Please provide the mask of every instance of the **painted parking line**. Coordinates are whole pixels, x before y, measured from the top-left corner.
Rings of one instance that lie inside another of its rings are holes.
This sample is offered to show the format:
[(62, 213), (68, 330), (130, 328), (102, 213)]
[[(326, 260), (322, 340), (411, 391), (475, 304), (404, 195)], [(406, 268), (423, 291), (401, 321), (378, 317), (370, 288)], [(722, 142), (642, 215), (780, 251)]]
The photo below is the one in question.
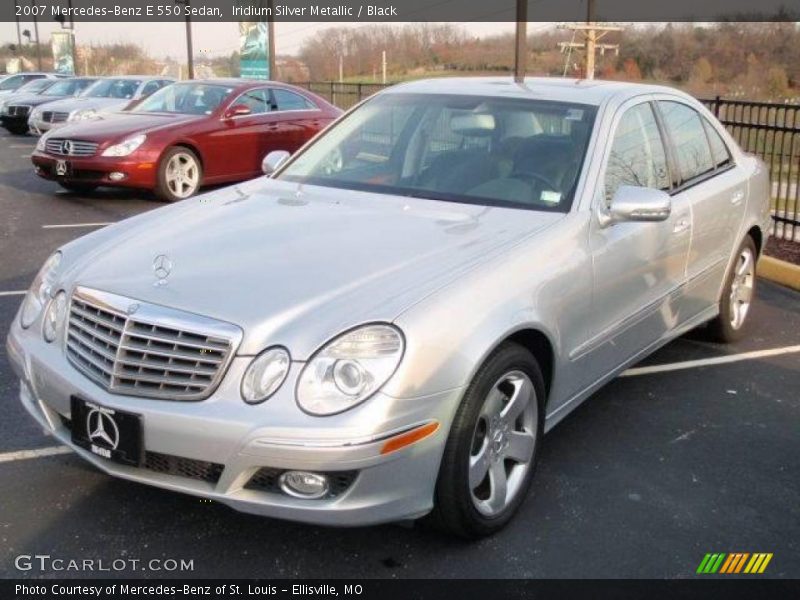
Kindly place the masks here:
[(25, 295), (27, 291), (1, 291), (0, 293), (0, 297)]
[(748, 352), (717, 357), (642, 367), (629, 369), (621, 374), (621, 377), (643, 375), (666, 372), (709, 366), (732, 363), (742, 361), (789, 354), (796, 353), (800, 353), (800, 345), (789, 346)]
[(115, 223), (113, 222), (98, 222), (96, 223), (85, 223), (63, 224), (42, 225), (42, 229), (56, 229), (77, 228), (81, 228), (104, 227)]
[(24, 450), (4, 453), (0, 454), (0, 463), (10, 462), (67, 454), (74, 452), (69, 447), (61, 445), (63, 446), (58, 446), (42, 448), (31, 450)]

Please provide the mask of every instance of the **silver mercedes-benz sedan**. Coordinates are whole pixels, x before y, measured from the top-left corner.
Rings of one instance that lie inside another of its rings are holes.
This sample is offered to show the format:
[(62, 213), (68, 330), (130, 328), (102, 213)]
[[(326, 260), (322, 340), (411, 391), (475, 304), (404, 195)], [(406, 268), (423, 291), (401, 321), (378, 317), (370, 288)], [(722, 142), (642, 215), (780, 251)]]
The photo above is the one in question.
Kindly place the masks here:
[(755, 290), (755, 265), (769, 230), (768, 171), (759, 160), (744, 153), (703, 105), (681, 92), (661, 87), (592, 81), (529, 79), (523, 84), (497, 78), (423, 81), (397, 86), (362, 103), (291, 157), (275, 152), (265, 158), (265, 177), (140, 215), (71, 242), (50, 257), (36, 277), (9, 334), (7, 351), (21, 381), (20, 400), (45, 429), (102, 470), (120, 477), (223, 502), (241, 511), (328, 525), (362, 525), (427, 516), (447, 530), (470, 538), (491, 534), (508, 522), (527, 495), (543, 435), (604, 383), (675, 337), (702, 324), (713, 339), (730, 342), (743, 334)]

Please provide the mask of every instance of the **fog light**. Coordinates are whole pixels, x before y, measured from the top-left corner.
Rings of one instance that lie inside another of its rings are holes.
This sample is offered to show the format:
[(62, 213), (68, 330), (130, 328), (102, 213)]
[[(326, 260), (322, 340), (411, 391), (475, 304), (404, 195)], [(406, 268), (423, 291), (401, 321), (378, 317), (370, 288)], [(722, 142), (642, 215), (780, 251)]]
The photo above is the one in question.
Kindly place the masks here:
[(112, 181), (120, 181), (126, 178), (126, 177), (125, 173), (119, 172), (111, 172), (109, 175), (109, 179)]
[(306, 499), (317, 499), (326, 495), (329, 490), (329, 484), (328, 479), (325, 475), (303, 471), (287, 471), (282, 474), (279, 479), (280, 488), (287, 494), (294, 497)]

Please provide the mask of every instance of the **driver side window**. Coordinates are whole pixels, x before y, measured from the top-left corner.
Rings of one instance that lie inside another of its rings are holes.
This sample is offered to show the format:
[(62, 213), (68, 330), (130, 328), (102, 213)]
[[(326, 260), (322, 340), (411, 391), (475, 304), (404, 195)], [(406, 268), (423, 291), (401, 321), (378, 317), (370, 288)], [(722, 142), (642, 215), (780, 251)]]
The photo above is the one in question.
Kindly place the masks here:
[(642, 103), (627, 110), (618, 124), (613, 140), (604, 180), (605, 196), (606, 203), (610, 203), (611, 199), (619, 187), (623, 185), (635, 186), (666, 190), (670, 189), (670, 179), (665, 150), (658, 126), (650, 103)]

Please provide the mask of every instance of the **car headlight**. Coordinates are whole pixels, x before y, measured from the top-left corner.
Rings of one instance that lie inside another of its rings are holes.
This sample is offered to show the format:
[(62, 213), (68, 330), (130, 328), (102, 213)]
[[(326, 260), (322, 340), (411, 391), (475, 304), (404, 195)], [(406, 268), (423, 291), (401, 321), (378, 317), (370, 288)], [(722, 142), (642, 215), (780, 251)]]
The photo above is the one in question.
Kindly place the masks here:
[(242, 380), (241, 393), (244, 401), (250, 404), (255, 404), (265, 401), (276, 392), (285, 380), (289, 370), (291, 360), (288, 352), (284, 348), (276, 347), (266, 350), (257, 356), (249, 365)]
[(38, 140), (36, 146), (36, 150), (40, 152), (46, 152), (46, 143), (49, 136), (50, 132), (47, 132), (41, 136)]
[(304, 411), (316, 415), (332, 415), (349, 409), (366, 400), (381, 388), (395, 372), (402, 358), (404, 350), (404, 339), (399, 330), (389, 324), (374, 324), (360, 327), (335, 338), (315, 354), (302, 371), (297, 388), (297, 402)]
[(51, 292), (51, 288), (55, 283), (61, 259), (61, 253), (57, 252), (49, 257), (35, 278), (31, 286), (24, 299), (20, 322), (22, 327), (26, 328), (30, 327), (40, 314)]
[(127, 139), (120, 143), (108, 147), (102, 152), (102, 156), (109, 157), (119, 157), (128, 156), (142, 145), (146, 139), (146, 135), (142, 134)]
[(73, 112), (68, 116), (68, 121), (76, 121), (89, 120), (93, 119), (98, 118), (97, 110), (93, 109), (82, 109)]
[(67, 298), (66, 293), (62, 290), (50, 301), (45, 312), (43, 323), (43, 336), (48, 343), (53, 342), (56, 338), (65, 320), (67, 309)]

